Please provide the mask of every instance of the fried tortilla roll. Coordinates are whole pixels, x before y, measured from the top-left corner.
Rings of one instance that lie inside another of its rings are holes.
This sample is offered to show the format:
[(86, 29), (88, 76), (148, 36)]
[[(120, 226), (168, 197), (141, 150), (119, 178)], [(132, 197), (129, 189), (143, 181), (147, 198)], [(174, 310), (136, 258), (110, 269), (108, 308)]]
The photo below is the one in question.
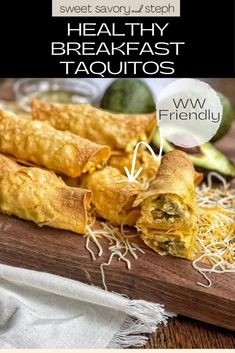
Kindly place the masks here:
[(86, 232), (87, 218), (87, 213), (91, 200), (91, 191), (83, 189), (68, 187), (54, 172), (35, 167), (27, 167), (19, 165), (14, 161), (0, 154), (0, 211), (5, 214), (18, 216), (20, 218), (32, 221), (40, 226), (47, 225), (52, 227), (70, 230), (81, 234)]
[(100, 144), (104, 144), (109, 146), (113, 149), (120, 149), (128, 151), (132, 150), (136, 143), (141, 140), (146, 141), (150, 141), (156, 128), (156, 113), (139, 115), (123, 114), (114, 114), (114, 113), (96, 108), (88, 104), (65, 104), (51, 103), (34, 99), (31, 104), (33, 117), (35, 119), (48, 122), (57, 129), (70, 131), (75, 134)]
[[(143, 169), (137, 179), (138, 181), (143, 182), (148, 182), (155, 178), (159, 167), (159, 162), (154, 159), (152, 155), (148, 152), (144, 150), (140, 150), (138, 153), (136, 161), (136, 165), (135, 170), (137, 171), (141, 166)], [(133, 153), (125, 153), (118, 155), (112, 155), (107, 164), (117, 169), (124, 175), (126, 175), (124, 168), (126, 166), (131, 171), (133, 157)]]
[(109, 157), (110, 153), (109, 147), (98, 145), (88, 140), (79, 137), (69, 132), (58, 131), (46, 123), (38, 121), (31, 121), (18, 117), (12, 113), (4, 110), (0, 110), (0, 151), (6, 153), (10, 154), (23, 161), (27, 162), (31, 162), (55, 171), (60, 172), (72, 177), (76, 177), (87, 171), (91, 171), (105, 163)]
[(14, 113), (18, 116), (29, 120), (32, 120), (32, 114), (20, 108), (19, 104), (15, 101), (2, 101), (1, 99), (0, 104), (0, 108), (3, 109), (10, 111)]
[(194, 255), (195, 236), (198, 230), (197, 221), (195, 182), (195, 173), (194, 168), (187, 154), (179, 150), (175, 150), (166, 154), (162, 159), (156, 178), (151, 184), (148, 190), (139, 195), (133, 206), (139, 206), (141, 203), (141, 215), (137, 222), (138, 229), (142, 231), (142, 238), (146, 244), (162, 255), (170, 254), (176, 256), (192, 259)]
[(127, 178), (120, 173), (117, 169), (110, 167), (105, 167), (104, 169), (82, 177), (82, 182), (81, 186), (92, 190), (93, 196), (92, 201), (96, 209), (98, 215), (107, 220), (113, 224), (118, 225), (125, 224), (130, 226), (135, 225), (137, 219), (139, 215), (139, 208), (133, 208), (132, 206), (134, 201), (141, 190), (139, 183), (130, 183)]

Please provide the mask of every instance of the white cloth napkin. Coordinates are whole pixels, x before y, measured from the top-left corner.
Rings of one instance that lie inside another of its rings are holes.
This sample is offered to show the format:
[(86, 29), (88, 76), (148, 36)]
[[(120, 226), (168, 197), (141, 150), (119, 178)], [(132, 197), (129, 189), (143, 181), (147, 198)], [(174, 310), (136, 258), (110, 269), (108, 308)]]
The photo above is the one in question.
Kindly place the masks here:
[(130, 300), (123, 296), (72, 280), (54, 275), (0, 264), (0, 348), (124, 348), (130, 346), (141, 346), (146, 343), (147, 338), (142, 334), (154, 332), (160, 323), (166, 323), (167, 317), (172, 315), (165, 312), (161, 305), (139, 300)]

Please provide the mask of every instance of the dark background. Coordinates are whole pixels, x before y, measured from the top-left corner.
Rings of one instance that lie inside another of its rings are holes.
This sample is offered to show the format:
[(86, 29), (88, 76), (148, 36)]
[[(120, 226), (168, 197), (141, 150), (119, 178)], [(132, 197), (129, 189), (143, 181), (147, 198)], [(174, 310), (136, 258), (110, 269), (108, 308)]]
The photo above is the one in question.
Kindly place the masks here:
[[(185, 41), (186, 45), (181, 48), (181, 56), (174, 57), (176, 70), (174, 77), (235, 77), (234, 62), (234, 0), (181, 0), (181, 17), (173, 18), (142, 17), (138, 18), (125, 17), (115, 18), (95, 18), (96, 23), (117, 21), (120, 25), (125, 22), (143, 22), (147, 25), (150, 21), (162, 24), (167, 22), (171, 23), (166, 31), (168, 35), (163, 38), (146, 36), (142, 37), (142, 41)], [(68, 21), (75, 26), (79, 21), (94, 22), (94, 18), (51, 18), (51, 0), (38, 0), (28, 1), (24, 0), (18, 1), (8, 0), (0, 3), (0, 77), (65, 77), (65, 71), (64, 65), (59, 64), (59, 60), (68, 60), (58, 56), (51, 56), (51, 41), (66, 41), (66, 25)], [(115, 58), (101, 54), (98, 58), (85, 56), (84, 58), (78, 56), (69, 58), (69, 60), (82, 61), (88, 63), (95, 60), (104, 61), (138, 61), (140, 57), (132, 56), (127, 57), (115, 55)], [(145, 56), (143, 61), (159, 61), (159, 57)], [(87, 37), (85, 41), (102, 41), (102, 37)], [(170, 57), (161, 56), (160, 60), (172, 61)], [(157, 74), (156, 77), (168, 77), (170, 76)], [(145, 77), (141, 71), (136, 76)], [(105, 40), (114, 40), (114, 38), (108, 39), (105, 35)], [(78, 41), (83, 37), (77, 37)], [(71, 40), (76, 41), (75, 37)], [(66, 77), (75, 77), (71, 75)]]

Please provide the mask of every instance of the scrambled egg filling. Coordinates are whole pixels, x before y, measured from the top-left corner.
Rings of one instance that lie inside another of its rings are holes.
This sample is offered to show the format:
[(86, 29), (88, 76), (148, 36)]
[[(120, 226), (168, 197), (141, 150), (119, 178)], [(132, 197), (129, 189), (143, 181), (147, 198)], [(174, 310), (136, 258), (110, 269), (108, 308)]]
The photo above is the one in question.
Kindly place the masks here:
[(191, 234), (184, 235), (184, 237), (177, 237), (177, 236), (173, 234), (169, 235), (159, 233), (152, 230), (151, 231), (155, 233), (152, 239), (149, 238), (147, 234), (143, 235), (142, 236), (142, 237), (146, 244), (156, 251), (160, 254), (163, 255), (170, 254), (174, 256), (177, 256), (190, 258), (194, 255), (191, 254), (192, 247), (194, 243), (193, 239)]
[(185, 250), (186, 246), (185, 246), (184, 242), (175, 241), (167, 240), (166, 241), (160, 242), (153, 242), (153, 245), (160, 251), (164, 252), (169, 253), (172, 255), (176, 255), (180, 253), (181, 251)]
[(141, 236), (145, 243), (156, 251), (162, 255), (170, 254), (174, 256), (186, 257), (187, 258), (193, 258), (192, 250), (194, 243), (194, 229), (196, 226), (194, 223), (195, 218), (190, 209), (182, 200), (179, 196), (171, 194), (165, 194), (152, 198), (147, 201), (145, 206), (148, 211), (147, 220), (148, 218), (148, 224)]
[(142, 132), (136, 136), (136, 138), (131, 141), (126, 147), (126, 152), (132, 152), (134, 149), (137, 143), (141, 141), (146, 141), (147, 143), (148, 139), (148, 138), (145, 132), (144, 131)]
[(173, 195), (160, 195), (160, 196), (153, 200), (151, 200), (151, 212), (152, 216), (155, 220), (164, 218), (165, 219), (172, 222), (177, 218), (186, 218), (189, 212), (187, 206), (181, 202), (177, 196)]
[(87, 173), (92, 173), (97, 170), (99, 170), (105, 167), (107, 163), (105, 162), (107, 161), (102, 161), (99, 163), (98, 163), (94, 160), (89, 160), (87, 164), (85, 166), (82, 171), (84, 173), (89, 172)]

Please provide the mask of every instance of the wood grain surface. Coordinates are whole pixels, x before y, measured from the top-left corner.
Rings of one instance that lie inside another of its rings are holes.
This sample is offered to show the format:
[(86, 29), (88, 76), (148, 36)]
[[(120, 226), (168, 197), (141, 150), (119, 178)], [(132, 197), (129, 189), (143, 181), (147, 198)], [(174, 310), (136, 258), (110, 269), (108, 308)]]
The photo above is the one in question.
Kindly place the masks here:
[[(106, 283), (109, 290), (125, 294), (132, 298), (143, 299), (164, 304), (167, 310), (221, 326), (235, 330), (235, 274), (224, 274), (223, 276), (211, 274), (213, 285), (210, 289), (196, 285), (197, 281), (202, 281), (201, 275), (193, 269), (190, 261), (168, 256), (160, 256), (145, 246), (141, 239), (135, 239), (146, 254), (139, 254), (138, 261), (132, 261), (132, 269), (127, 271), (126, 264), (114, 258), (111, 265), (105, 268)], [(90, 284), (102, 286), (100, 263), (108, 260), (109, 254), (106, 250), (109, 243), (102, 242), (104, 253), (100, 259), (93, 261), (85, 246), (85, 238), (74, 233), (47, 227), (40, 228), (33, 223), (0, 214), (0, 262), (52, 273), (72, 278)]]
[[(197, 286), (196, 282), (201, 279), (200, 275), (192, 269), (190, 262), (185, 260), (158, 256), (141, 244), (141, 248), (145, 248), (146, 254), (141, 255), (139, 261), (132, 261), (132, 270), (128, 272), (123, 263), (114, 260), (111, 267), (105, 269), (107, 285), (109, 289), (128, 294), (132, 297), (150, 300), (165, 303), (168, 309), (184, 315), (191, 316), (200, 320), (212, 322), (216, 324), (231, 328), (235, 327), (235, 275), (212, 276), (215, 285), (211, 288), (207, 289)], [(45, 227), (40, 228), (30, 222), (26, 222), (13, 217), (0, 215), (0, 262), (4, 263), (53, 273), (90, 283), (101, 285), (100, 264), (101, 260), (93, 262), (84, 248), (84, 239), (70, 232), (57, 230)], [(156, 334), (150, 335), (150, 339), (145, 348), (235, 348), (235, 337), (234, 332), (180, 316), (170, 320), (168, 325), (160, 327)], [(229, 135), (219, 142), (220, 148), (226, 152), (231, 159), (235, 160), (234, 149), (235, 125)], [(235, 93), (231, 91), (235, 84), (235, 80), (228, 79), (211, 82), (216, 88), (225, 93), (235, 102)], [(7, 80), (1, 90), (0, 86), (0, 97), (11, 98), (11, 82)], [(230, 86), (229, 93), (225, 90)]]

